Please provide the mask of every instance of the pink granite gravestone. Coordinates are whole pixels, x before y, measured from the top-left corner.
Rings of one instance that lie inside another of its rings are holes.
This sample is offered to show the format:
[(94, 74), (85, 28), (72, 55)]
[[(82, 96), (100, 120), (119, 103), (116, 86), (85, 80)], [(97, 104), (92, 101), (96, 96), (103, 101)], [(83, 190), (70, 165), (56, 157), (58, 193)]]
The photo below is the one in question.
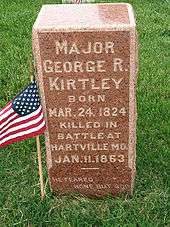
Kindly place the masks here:
[(102, 3), (104, 4), (56, 5), (44, 5), (41, 10), (33, 27), (33, 49), (38, 72), (37, 79), (39, 84), (43, 107), (46, 116), (47, 128), (45, 136), (46, 140), (47, 163), (49, 179), (51, 188), (55, 193), (64, 194), (76, 192), (90, 196), (103, 196), (110, 193), (115, 196), (122, 192), (132, 193), (135, 175), (136, 104), (135, 97), (135, 88), (137, 67), (136, 63), (137, 55), (137, 50), (136, 29), (134, 15), (131, 5), (122, 3), (110, 4)]

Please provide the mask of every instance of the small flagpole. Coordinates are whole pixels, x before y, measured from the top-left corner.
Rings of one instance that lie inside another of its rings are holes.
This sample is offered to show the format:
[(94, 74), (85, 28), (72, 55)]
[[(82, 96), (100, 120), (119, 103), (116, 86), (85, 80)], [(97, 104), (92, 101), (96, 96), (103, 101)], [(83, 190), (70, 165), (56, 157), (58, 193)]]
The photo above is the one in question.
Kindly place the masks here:
[[(42, 166), (42, 161), (41, 148), (39, 135), (37, 135), (36, 138), (37, 153), (38, 157), (38, 166), (39, 174), (40, 190), (41, 200), (43, 200), (45, 196), (44, 187), (43, 175)], [(32, 61), (30, 63), (30, 78), (32, 82), (34, 78), (34, 71), (33, 71), (34, 69)]]
[(39, 136), (36, 136), (37, 154), (38, 152), (38, 160), (39, 176), (40, 186), (41, 196), (41, 200), (43, 200), (45, 196), (44, 188), (43, 175), (42, 166), (42, 162), (41, 149), (40, 140)]

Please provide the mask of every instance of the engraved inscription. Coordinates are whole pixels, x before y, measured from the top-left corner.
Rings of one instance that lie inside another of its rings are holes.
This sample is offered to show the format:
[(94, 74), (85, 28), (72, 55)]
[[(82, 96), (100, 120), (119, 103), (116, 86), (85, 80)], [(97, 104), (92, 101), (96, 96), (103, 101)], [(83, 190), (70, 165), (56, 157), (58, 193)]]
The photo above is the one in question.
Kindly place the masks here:
[(67, 32), (55, 33), (55, 32), (39, 34), (41, 58), (46, 105), (46, 109), (49, 137), (52, 166), (50, 170), (50, 175), (52, 187), (63, 192), (72, 191), (78, 191), (83, 193), (100, 195), (114, 191), (122, 191), (130, 189), (131, 175), (131, 170), (128, 165), (129, 133), (129, 100), (130, 36), (128, 31), (108, 31), (103, 32), (76, 32), (67, 34)]

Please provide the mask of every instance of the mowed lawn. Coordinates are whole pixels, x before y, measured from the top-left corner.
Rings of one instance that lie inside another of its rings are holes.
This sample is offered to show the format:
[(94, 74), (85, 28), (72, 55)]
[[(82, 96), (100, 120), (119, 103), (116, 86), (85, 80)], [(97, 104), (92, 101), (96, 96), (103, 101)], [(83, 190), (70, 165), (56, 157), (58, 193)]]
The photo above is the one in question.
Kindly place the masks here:
[[(71, 226), (140, 226), (170, 226), (168, 199), (168, 157), (170, 161), (170, 149), (169, 145), (170, 133), (170, 124), (168, 122), (170, 114), (170, 90), (168, 86), (169, 77), (168, 72), (170, 41), (170, 27), (168, 27), (170, 4), (168, 0), (136, 0), (128, 2), (133, 5), (137, 18), (137, 25), (139, 37), (139, 69), (137, 91), (138, 114), (137, 131), (137, 174), (135, 184), (134, 194), (132, 197), (122, 196), (119, 198), (113, 198), (109, 196), (104, 199), (91, 199), (75, 196), (55, 197), (50, 192), (45, 164), (45, 157), (44, 138), (41, 137), (43, 148), (43, 160), (45, 181), (45, 185), (47, 196), (43, 202), (40, 201), (37, 157), (35, 139), (29, 139), (9, 146), (0, 150), (0, 226), (60, 226), (64, 227)], [(37, 16), (42, 4), (49, 3), (57, 3), (57, 1), (33, 0), (0, 0), (0, 109), (19, 92), (24, 87), (29, 83), (29, 63), (32, 49), (31, 45), (31, 36), (32, 26)]]

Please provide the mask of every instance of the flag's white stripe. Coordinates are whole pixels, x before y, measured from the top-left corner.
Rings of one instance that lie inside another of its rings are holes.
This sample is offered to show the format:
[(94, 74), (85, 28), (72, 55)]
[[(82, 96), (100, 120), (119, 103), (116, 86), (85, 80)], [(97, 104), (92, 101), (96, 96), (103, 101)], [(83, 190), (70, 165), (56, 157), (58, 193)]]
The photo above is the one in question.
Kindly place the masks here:
[(0, 111), (0, 117), (6, 110), (7, 109), (13, 104), (9, 103), (4, 109)]
[(44, 127), (45, 123), (45, 121), (43, 121), (40, 125), (34, 128), (30, 129), (26, 131), (25, 131), (12, 135), (9, 136), (0, 141), (0, 145), (1, 145), (11, 139), (12, 139), (22, 136), (27, 135), (40, 130), (40, 129)]
[[(1, 130), (0, 130), (0, 134), (4, 132), (3, 131), (12, 125), (18, 122), (22, 122), (21, 121), (29, 119), (31, 117), (38, 115), (41, 111), (42, 110), (41, 105), (37, 110), (30, 114), (25, 116), (22, 116), (18, 118), (11, 122)], [(1, 129), (1, 126), (0, 128)]]
[(8, 124), (8, 122), (17, 116), (18, 116), (17, 112), (15, 115), (15, 112), (13, 116), (12, 114), (12, 116), (7, 119), (9, 120), (7, 120), (2, 124), (0, 125), (0, 129), (2, 129), (4, 125)]
[(14, 132), (20, 129), (30, 126), (39, 122), (43, 119), (43, 113), (41, 113), (41, 114), (38, 118), (34, 120), (30, 120), (29, 122), (21, 124), (21, 125), (16, 126), (9, 129), (5, 132), (0, 135), (0, 139), (9, 133)]
[(12, 113), (14, 112), (14, 111), (11, 107), (8, 111), (1, 116), (0, 117), (0, 122), (6, 118)]

